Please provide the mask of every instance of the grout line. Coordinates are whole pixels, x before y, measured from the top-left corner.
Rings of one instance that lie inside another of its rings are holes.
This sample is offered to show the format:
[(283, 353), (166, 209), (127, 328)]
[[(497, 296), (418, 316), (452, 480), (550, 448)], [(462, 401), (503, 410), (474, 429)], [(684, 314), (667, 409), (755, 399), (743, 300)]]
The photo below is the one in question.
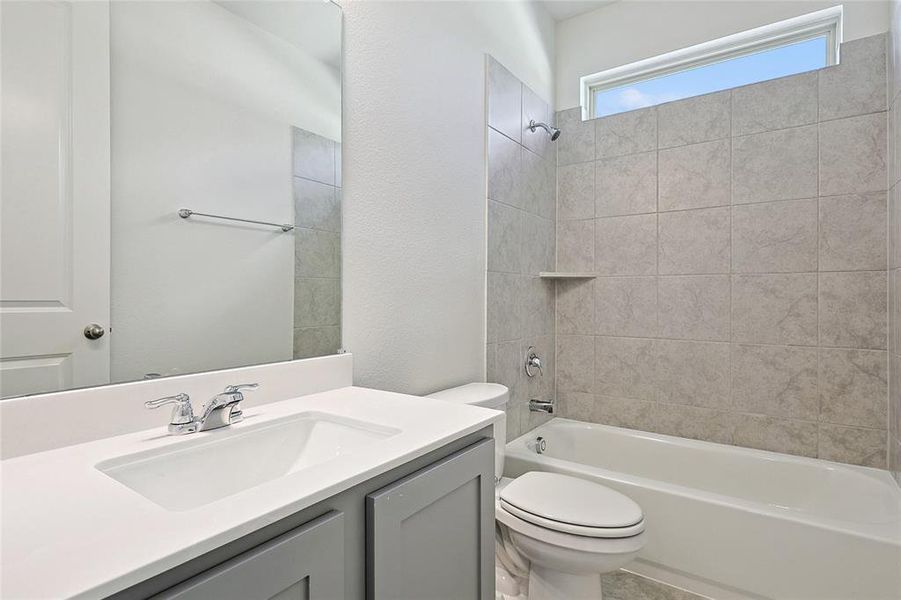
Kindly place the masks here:
[(494, 132), (499, 134), (511, 142), (515, 143), (521, 147), (522, 143), (510, 137), (509, 135), (502, 131), (489, 124), (486, 124), (487, 128)]
[(308, 177), (292, 174), (292, 180), (297, 179), (309, 182), (316, 183), (323, 186), (332, 188), (337, 189), (341, 189), (342, 186), (338, 185), (335, 183), (329, 183)]
[(830, 123), (834, 122), (848, 119), (852, 119), (877, 115), (881, 113), (887, 113), (889, 110), (887, 106), (886, 109), (882, 109), (868, 112), (851, 114), (827, 119), (820, 119), (818, 114), (818, 119), (817, 124), (826, 123)]
[[(728, 313), (729, 317), (729, 333), (730, 343), (734, 338), (734, 320), (733, 316), (734, 306), (733, 300), (734, 296), (733, 288), (735, 279), (732, 275), (734, 268), (734, 252), (733, 248), (734, 230), (734, 197), (733, 192), (734, 170), (734, 140), (730, 139), (729, 155), (730, 161), (729, 169), (730, 175), (730, 189), (729, 230), (729, 307)], [(735, 397), (734, 372), (735, 368), (733, 346), (730, 345), (729, 356), (729, 403), (731, 408), (735, 410)], [(734, 134), (735, 130), (734, 113), (734, 106), (735, 102), (734, 93), (730, 91), (730, 133)], [(734, 428), (732, 434), (734, 439)]]
[[(660, 147), (660, 111), (655, 107), (654, 113), (656, 136), (656, 187), (657, 191), (655, 224), (656, 228), (656, 260), (654, 277), (655, 311), (655, 333), (659, 334), (660, 330), (660, 248), (660, 171), (659, 167)], [(659, 358), (656, 348), (652, 355), (652, 367), (653, 371), (652, 378), (655, 387), (654, 394), (655, 409), (652, 418), (652, 422), (655, 428), (660, 428), (659, 419), (659, 410), (661, 395), (658, 383)]]
[(671, 342), (715, 345), (750, 346), (764, 348), (778, 348), (785, 349), (837, 351), (869, 353), (884, 353), (888, 354), (888, 350), (884, 348), (865, 348), (845, 346), (822, 346), (811, 344), (794, 344), (735, 340), (719, 340), (688, 338), (677, 338), (656, 336), (652, 337), (632, 336), (619, 334), (577, 333), (563, 332), (557, 337), (572, 338), (605, 338), (657, 342)]
[(299, 281), (310, 280), (333, 281), (340, 281), (340, 276), (319, 276), (303, 275), (295, 276), (295, 283)]
[[(821, 186), (820, 182), (821, 176), (822, 150), (820, 142), (821, 119), (820, 110), (820, 96), (819, 92), (821, 80), (821, 74), (817, 71), (816, 92), (817, 120), (816, 133), (817, 155), (816, 165), (817, 205), (816, 225), (817, 229), (817, 240), (816, 311), (817, 346), (821, 344), (822, 337), (821, 314), (820, 302), (821, 294), (821, 283), (819, 257), (820, 251), (819, 218)], [(818, 420), (822, 412), (822, 400), (819, 385), (821, 373), (820, 367), (821, 363), (821, 354), (818, 349), (817, 356), (817, 414)], [(816, 432), (815, 440), (816, 446), (816, 454), (819, 458), (820, 452), (821, 441), (818, 425)]]
[[(735, 277), (752, 276), (758, 277), (765, 276), (777, 276), (831, 274), (884, 273), (891, 270), (881, 269), (861, 269), (857, 270), (789, 271), (732, 271), (685, 273), (663, 273), (658, 275), (661, 277), (678, 277), (731, 276)], [(616, 274), (594, 273), (594, 278), (608, 278), (612, 279), (621, 278), (630, 278), (653, 277), (655, 273)]]
[(851, 196), (865, 196), (881, 194), (888, 194), (890, 190), (877, 190), (865, 192), (856, 192), (819, 196), (809, 196), (798, 198), (793, 198), (724, 204), (717, 204), (706, 206), (641, 212), (612, 215), (599, 215), (594, 217), (568, 218), (559, 219), (562, 222), (585, 221), (595, 219), (609, 219), (654, 214), (658, 213), (663, 214), (678, 213), (725, 208), (747, 207), (783, 203), (843, 198)]
[[(822, 157), (819, 123), (816, 128), (817, 159), (815, 167), (817, 191), (815, 223), (816, 231), (816, 264), (817, 272), (816, 279), (817, 293), (816, 300), (817, 346), (821, 345), (820, 312), (820, 256), (822, 251), (821, 244), (820, 217), (821, 169)], [(820, 387), (821, 375), (822, 354), (818, 349), (817, 354), (817, 368), (815, 384), (817, 404), (817, 419), (821, 420), (823, 413), (823, 401)], [(817, 72), (817, 86), (816, 91), (817, 117), (819, 122), (819, 90), (820, 76)], [(819, 428), (817, 426), (816, 439), (817, 457), (820, 453)]]
[[(816, 127), (822, 123), (829, 123), (849, 119), (871, 116), (889, 112), (888, 107), (884, 109), (821, 120), (818, 115), (815, 121), (787, 126), (734, 135), (730, 131), (730, 135), (716, 137), (694, 142), (661, 147), (659, 139), (659, 129), (657, 139), (657, 150), (664, 151), (680, 148), (730, 139), (732, 140), (805, 128)], [(570, 166), (604, 159), (621, 157), (644, 153), (651, 150), (622, 153), (601, 156), (597, 156), (595, 151), (595, 158), (589, 160), (569, 162), (557, 165), (561, 167)], [(513, 140), (501, 132), (495, 130), (509, 139)], [(597, 121), (608, 117), (590, 120)]]

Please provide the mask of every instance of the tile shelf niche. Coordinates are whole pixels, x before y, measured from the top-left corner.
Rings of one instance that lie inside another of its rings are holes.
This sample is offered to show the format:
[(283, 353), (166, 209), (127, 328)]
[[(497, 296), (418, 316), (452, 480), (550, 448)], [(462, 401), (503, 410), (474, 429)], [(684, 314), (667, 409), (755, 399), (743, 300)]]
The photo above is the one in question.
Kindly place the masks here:
[(592, 279), (597, 277), (597, 273), (583, 272), (540, 272), (539, 277), (543, 279)]

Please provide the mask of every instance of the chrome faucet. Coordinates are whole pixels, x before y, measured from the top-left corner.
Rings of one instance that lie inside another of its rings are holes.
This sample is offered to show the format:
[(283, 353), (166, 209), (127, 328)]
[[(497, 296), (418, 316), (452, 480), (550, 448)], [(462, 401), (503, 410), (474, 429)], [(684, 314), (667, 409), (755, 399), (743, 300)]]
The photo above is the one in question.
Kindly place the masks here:
[(227, 386), (223, 392), (215, 396), (207, 402), (200, 417), (195, 417), (189, 396), (183, 393), (145, 402), (145, 407), (153, 409), (169, 404), (175, 404), (168, 428), (169, 434), (180, 435), (220, 428), (243, 420), (243, 413), (239, 404), (245, 399), (242, 390), (258, 388), (258, 383)]
[(203, 414), (200, 418), (200, 431), (218, 428), (242, 421), (243, 413), (238, 404), (245, 399), (241, 390), (258, 388), (258, 383), (227, 386), (224, 392), (216, 395), (205, 405)]
[(531, 399), (529, 402), (529, 408), (530, 412), (541, 412), (549, 414), (554, 414), (554, 400), (543, 400)]

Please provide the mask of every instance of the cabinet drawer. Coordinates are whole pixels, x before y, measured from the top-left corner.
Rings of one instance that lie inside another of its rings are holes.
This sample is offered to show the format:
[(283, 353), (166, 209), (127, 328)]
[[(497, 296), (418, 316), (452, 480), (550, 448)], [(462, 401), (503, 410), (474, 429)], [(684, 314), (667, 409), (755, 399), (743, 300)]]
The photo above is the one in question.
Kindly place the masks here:
[(155, 596), (153, 600), (288, 600), (339, 600), (344, 598), (344, 513), (332, 511), (312, 521), (264, 543)]

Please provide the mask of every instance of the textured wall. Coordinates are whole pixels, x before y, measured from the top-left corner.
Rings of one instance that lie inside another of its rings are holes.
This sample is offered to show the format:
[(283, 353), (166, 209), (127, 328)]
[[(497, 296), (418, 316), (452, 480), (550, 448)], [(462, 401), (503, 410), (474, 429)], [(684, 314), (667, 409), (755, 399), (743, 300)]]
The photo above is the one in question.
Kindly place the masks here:
[(897, 480), (901, 485), (901, 120), (901, 53), (901, 0), (892, 0), (891, 5), (891, 29), (889, 37), (889, 85), (890, 113), (889, 124), (889, 154), (890, 158), (889, 181), (889, 321), (890, 326), (889, 353), (889, 466)]
[(575, 418), (731, 444), (880, 467), (886, 466), (887, 393), (886, 260), (886, 36), (882, 34), (844, 44), (839, 66), (582, 123), (579, 108), (559, 112), (557, 242), (557, 270), (596, 271), (598, 279), (557, 283), (557, 391), (562, 414)]
[(485, 52), (497, 57), (543, 97), (549, 97), (552, 85), (553, 21), (539, 4), (520, 2), (375, 2), (344, 2), (345, 44), (343, 224), (342, 271), (344, 285), (342, 325), (344, 346), (354, 354), (356, 384), (417, 394), (483, 379), (485, 372), (485, 250), (486, 228), (485, 183)]
[[(487, 380), (507, 385), (510, 390), (510, 400), (507, 410), (507, 437), (511, 439), (539, 424), (547, 416), (528, 412), (528, 399), (551, 400), (554, 396), (554, 282), (538, 278), (540, 271), (553, 271), (554, 261), (555, 177), (554, 160), (556, 149), (544, 130), (531, 131), (526, 128), (531, 120), (548, 123), (551, 117), (549, 105), (489, 55), (487, 59), (488, 89), (487, 134), (488, 140), (487, 209), (488, 213), (487, 260)], [(542, 374), (529, 378), (524, 371), (525, 357), (531, 345), (543, 362)]]
[(295, 250), (293, 355), (295, 359), (334, 354), (341, 346), (340, 324), (341, 291), (340, 287), (341, 175), (341, 143), (296, 127), (292, 129), (293, 147), (293, 184)]

